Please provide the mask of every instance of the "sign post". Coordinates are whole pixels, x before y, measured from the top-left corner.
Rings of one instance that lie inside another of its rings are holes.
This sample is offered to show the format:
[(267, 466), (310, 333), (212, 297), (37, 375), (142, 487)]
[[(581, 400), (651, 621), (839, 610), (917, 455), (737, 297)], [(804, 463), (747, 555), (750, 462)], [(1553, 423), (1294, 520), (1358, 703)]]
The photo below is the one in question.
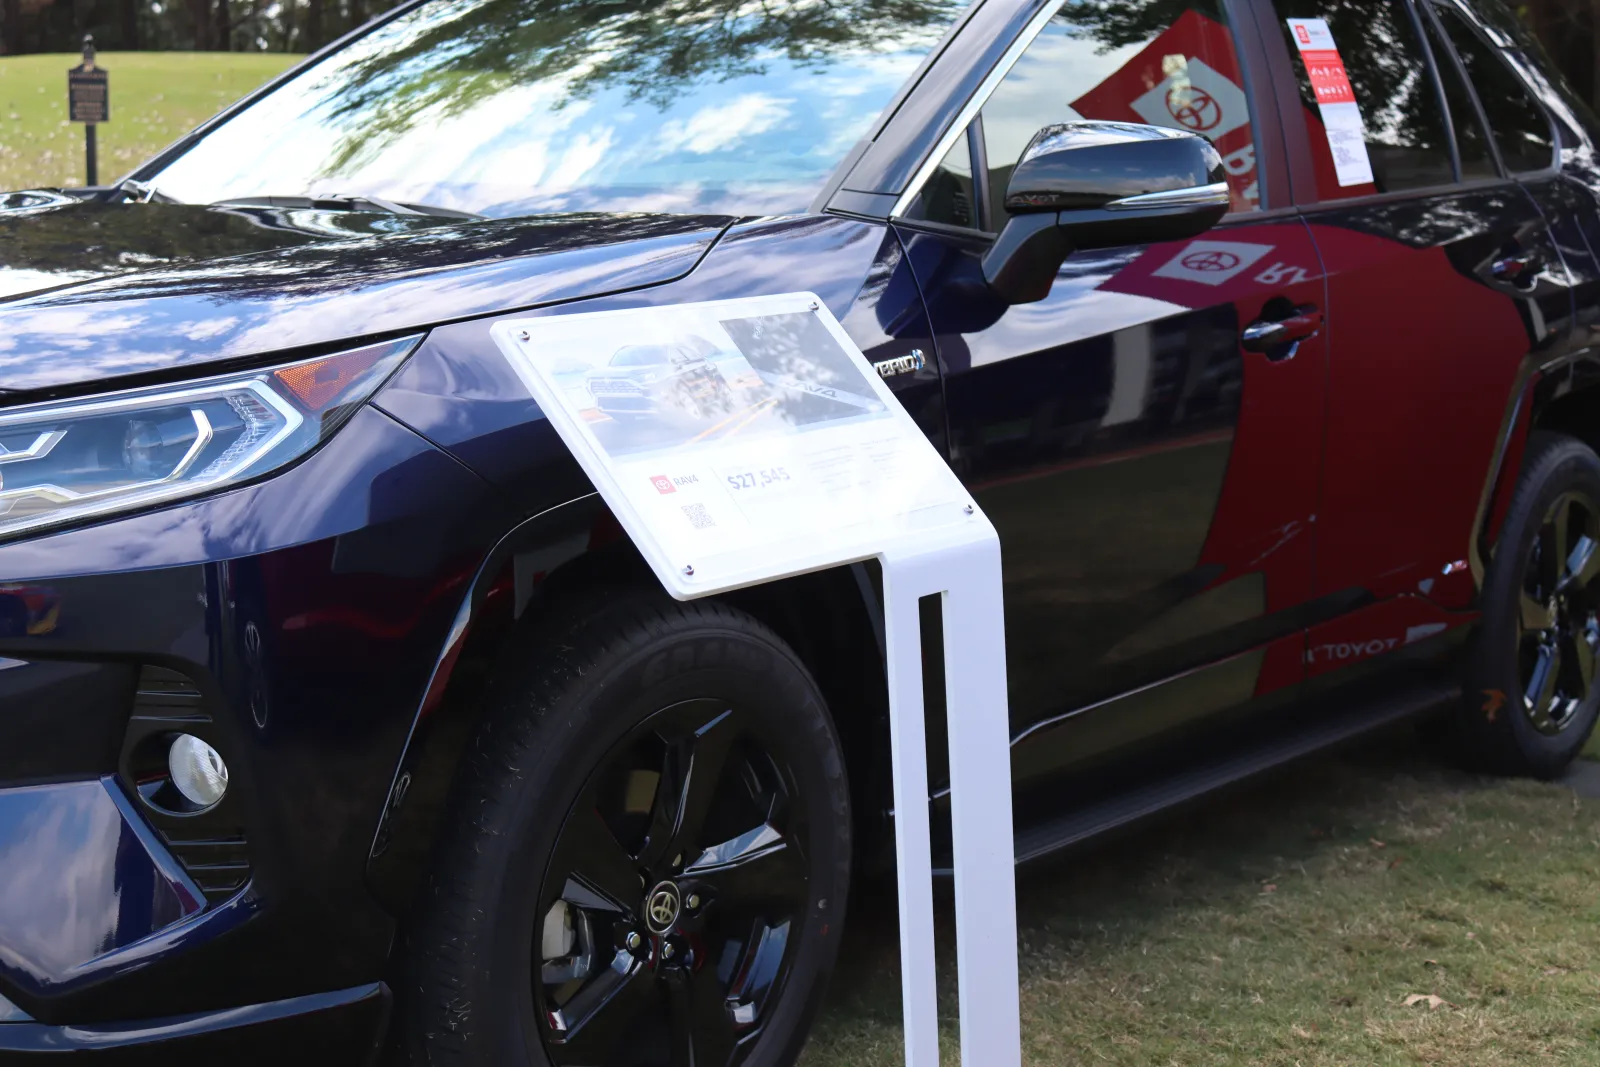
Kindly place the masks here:
[(68, 70), (69, 110), (69, 121), (85, 123), (86, 184), (90, 186), (98, 185), (96, 126), (109, 120), (108, 71), (95, 65), (95, 52), (92, 35), (85, 34), (83, 41), (82, 64)]
[(919, 601), (937, 595), (943, 609), (962, 1061), (969, 1065), (1020, 1067), (1020, 1026), (1010, 765), (999, 540), (992, 525), (826, 307), (809, 293), (530, 318), (495, 324), (491, 335), (666, 589), (682, 601), (876, 557), (882, 564), (894, 789), (906, 1060), (909, 1067), (936, 1067), (939, 1059), (928, 782)]

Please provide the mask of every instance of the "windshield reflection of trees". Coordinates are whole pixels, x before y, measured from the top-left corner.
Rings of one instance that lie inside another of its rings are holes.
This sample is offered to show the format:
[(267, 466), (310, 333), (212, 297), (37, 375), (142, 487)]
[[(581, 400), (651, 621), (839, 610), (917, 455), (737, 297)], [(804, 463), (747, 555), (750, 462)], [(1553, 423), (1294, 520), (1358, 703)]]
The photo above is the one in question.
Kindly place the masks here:
[(627, 100), (665, 108), (692, 86), (762, 72), (774, 58), (795, 65), (824, 67), (842, 51), (869, 51), (931, 45), (956, 16), (959, 0), (765, 0), (754, 5), (746, 0), (615, 0), (437, 0), (380, 31), (385, 41), (338, 72), (340, 84), (331, 99), (331, 115), (344, 136), (330, 164), (333, 171), (405, 134), (426, 117), (429, 122), (461, 114), (508, 89), (540, 83), (562, 87), (558, 108), (608, 89), (622, 89)]
[(1144, 44), (1167, 30), (1186, 12), (1194, 10), (1217, 22), (1227, 24), (1218, 2), (1197, 2), (1189, 0), (1100, 0), (1097, 2), (1070, 2), (1057, 17), (1073, 25), (1081, 34), (1100, 41), (1104, 51), (1135, 44)]

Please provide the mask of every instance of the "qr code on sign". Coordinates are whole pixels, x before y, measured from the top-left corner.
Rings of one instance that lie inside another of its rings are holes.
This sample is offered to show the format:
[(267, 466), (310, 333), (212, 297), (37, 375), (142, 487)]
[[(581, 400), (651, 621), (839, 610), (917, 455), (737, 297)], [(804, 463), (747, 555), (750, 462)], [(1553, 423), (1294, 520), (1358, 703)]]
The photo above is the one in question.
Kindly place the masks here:
[(690, 504), (682, 507), (683, 511), (687, 516), (695, 529), (704, 529), (716, 525), (704, 504)]

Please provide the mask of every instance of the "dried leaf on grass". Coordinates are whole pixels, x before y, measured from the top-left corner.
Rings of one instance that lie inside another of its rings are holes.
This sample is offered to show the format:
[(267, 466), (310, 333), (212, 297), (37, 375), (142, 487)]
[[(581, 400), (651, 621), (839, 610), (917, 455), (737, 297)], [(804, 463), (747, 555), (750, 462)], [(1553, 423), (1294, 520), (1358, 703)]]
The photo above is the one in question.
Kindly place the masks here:
[(1452, 1003), (1434, 994), (1425, 994), (1418, 993), (1409, 995), (1404, 998), (1403, 1005), (1407, 1007), (1412, 1007), (1425, 1004), (1430, 1010), (1436, 1010), (1441, 1007), (1458, 1007)]

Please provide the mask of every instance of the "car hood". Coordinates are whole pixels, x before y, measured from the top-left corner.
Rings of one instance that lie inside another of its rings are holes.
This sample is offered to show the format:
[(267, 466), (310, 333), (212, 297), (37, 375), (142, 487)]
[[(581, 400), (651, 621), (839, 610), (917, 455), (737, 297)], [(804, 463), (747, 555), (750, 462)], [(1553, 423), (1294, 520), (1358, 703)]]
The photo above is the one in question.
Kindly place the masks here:
[(592, 214), (470, 221), (435, 216), (277, 208), (227, 208), (165, 204), (76, 203), (0, 215), (0, 391), (68, 391), (110, 379), (246, 361), (273, 353), (408, 330), (455, 320), (664, 283), (686, 274), (734, 219), (721, 216)]

